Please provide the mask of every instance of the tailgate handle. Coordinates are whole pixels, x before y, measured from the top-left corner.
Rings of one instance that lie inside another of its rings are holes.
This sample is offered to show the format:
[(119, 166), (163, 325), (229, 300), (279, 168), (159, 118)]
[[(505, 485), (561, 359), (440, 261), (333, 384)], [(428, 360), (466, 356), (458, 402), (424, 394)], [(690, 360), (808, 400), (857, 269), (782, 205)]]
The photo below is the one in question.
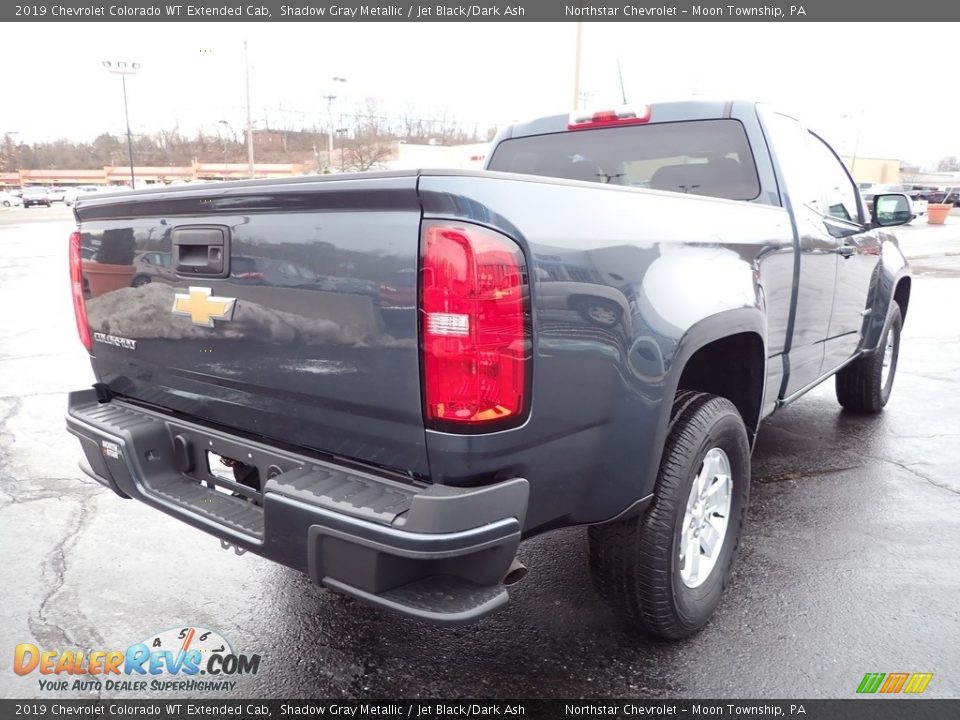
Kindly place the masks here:
[(230, 238), (229, 228), (222, 226), (185, 226), (174, 229), (172, 236), (174, 269), (178, 274), (191, 277), (225, 277), (229, 274)]

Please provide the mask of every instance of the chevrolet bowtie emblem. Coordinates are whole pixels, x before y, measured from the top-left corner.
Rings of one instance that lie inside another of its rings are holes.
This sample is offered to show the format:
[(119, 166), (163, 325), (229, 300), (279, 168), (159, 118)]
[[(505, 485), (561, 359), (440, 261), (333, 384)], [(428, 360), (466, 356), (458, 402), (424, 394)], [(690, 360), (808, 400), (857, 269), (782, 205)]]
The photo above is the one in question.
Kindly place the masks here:
[(177, 315), (189, 316), (194, 324), (209, 327), (215, 327), (214, 320), (231, 321), (236, 301), (235, 298), (213, 296), (211, 288), (195, 287), (188, 287), (188, 293), (176, 293), (172, 312)]

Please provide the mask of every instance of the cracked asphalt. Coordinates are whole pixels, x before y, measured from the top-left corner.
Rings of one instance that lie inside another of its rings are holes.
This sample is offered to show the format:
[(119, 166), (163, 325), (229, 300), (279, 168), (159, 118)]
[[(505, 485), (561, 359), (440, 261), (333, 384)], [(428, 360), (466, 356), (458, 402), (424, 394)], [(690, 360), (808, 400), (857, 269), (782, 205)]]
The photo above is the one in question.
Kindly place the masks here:
[[(750, 512), (740, 560), (717, 616), (700, 635), (680, 643), (655, 642), (622, 627), (592, 593), (586, 568), (584, 529), (558, 531), (526, 542), (520, 552), (531, 573), (511, 590), (512, 601), (504, 611), (475, 626), (445, 630), (389, 615), (312, 587), (307, 578), (253, 556), (222, 552), (216, 540), (133, 501), (123, 501), (79, 473), (79, 444), (64, 431), (65, 393), (94, 381), (86, 356), (76, 337), (68, 283), (66, 243), (71, 226), (69, 212), (59, 207), (0, 213), (0, 587), (0, 697), (77, 697), (89, 694), (40, 692), (37, 674), (21, 677), (11, 671), (15, 644), (31, 642), (45, 649), (121, 649), (160, 630), (193, 625), (219, 630), (240, 652), (261, 654), (260, 673), (236, 678), (235, 697), (757, 697), (851, 697), (864, 672), (933, 672), (926, 696), (960, 697), (960, 349), (960, 217), (952, 216), (945, 227), (916, 225), (898, 233), (917, 270), (892, 401), (878, 418), (841, 413), (828, 382), (763, 425), (756, 448)], [(145, 693), (101, 692), (102, 697), (136, 697)]]

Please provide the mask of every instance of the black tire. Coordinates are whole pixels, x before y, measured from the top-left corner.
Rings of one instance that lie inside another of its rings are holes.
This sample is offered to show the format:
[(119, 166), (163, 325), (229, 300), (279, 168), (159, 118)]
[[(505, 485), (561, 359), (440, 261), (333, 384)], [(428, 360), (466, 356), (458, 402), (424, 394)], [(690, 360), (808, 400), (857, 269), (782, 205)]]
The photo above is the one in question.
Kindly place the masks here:
[[(590, 570), (596, 590), (621, 618), (651, 635), (672, 639), (687, 637), (701, 629), (709, 620), (719, 603), (736, 557), (749, 498), (750, 454), (748, 435), (742, 419), (734, 405), (727, 399), (704, 393), (681, 391), (675, 399), (668, 433), (650, 507), (642, 516), (589, 527)], [(686, 508), (695, 476), (699, 473), (706, 455), (713, 448), (721, 448), (729, 459), (733, 483), (726, 531), (714, 566), (700, 586), (688, 588), (681, 576), (680, 546)]]
[(577, 311), (583, 319), (592, 324), (605, 328), (615, 327), (622, 319), (622, 309), (613, 302), (600, 298), (579, 298), (574, 304)]
[(145, 274), (135, 275), (131, 282), (131, 287), (137, 288), (151, 283), (151, 277)]
[[(885, 328), (876, 351), (868, 356), (862, 356), (839, 371), (835, 377), (836, 396), (841, 406), (850, 411), (870, 414), (879, 413), (887, 403), (890, 397), (897, 368), (902, 326), (902, 315), (898, 304), (893, 300), (889, 309)], [(892, 341), (892, 356), (889, 360), (889, 370), (885, 383), (883, 377), (883, 370), (888, 340)]]

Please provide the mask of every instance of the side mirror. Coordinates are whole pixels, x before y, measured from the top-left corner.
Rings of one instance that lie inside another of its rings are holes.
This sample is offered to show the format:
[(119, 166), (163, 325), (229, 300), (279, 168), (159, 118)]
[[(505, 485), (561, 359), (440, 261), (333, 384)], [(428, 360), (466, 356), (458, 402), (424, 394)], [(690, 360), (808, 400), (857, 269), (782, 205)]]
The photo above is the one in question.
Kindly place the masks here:
[(873, 200), (872, 217), (875, 226), (896, 226), (906, 224), (915, 218), (912, 212), (911, 202), (906, 195), (897, 193), (875, 195)]

